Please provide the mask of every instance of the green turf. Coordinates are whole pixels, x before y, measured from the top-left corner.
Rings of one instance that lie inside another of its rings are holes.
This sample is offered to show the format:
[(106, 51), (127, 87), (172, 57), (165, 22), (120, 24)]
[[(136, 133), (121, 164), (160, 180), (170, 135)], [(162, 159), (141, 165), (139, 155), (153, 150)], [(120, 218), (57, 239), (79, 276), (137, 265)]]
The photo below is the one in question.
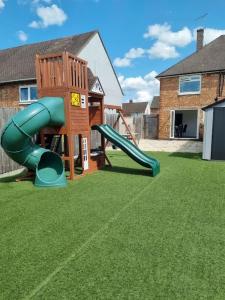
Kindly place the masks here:
[(67, 189), (39, 189), (34, 187), (31, 182), (0, 182), (0, 299), (61, 299), (191, 299), (225, 299), (225, 163), (202, 161), (199, 155), (154, 153), (161, 163), (161, 174), (155, 178), (149, 177), (149, 172), (138, 165), (121, 152), (108, 154), (114, 166), (112, 170), (106, 169), (84, 177), (79, 180), (70, 182)]

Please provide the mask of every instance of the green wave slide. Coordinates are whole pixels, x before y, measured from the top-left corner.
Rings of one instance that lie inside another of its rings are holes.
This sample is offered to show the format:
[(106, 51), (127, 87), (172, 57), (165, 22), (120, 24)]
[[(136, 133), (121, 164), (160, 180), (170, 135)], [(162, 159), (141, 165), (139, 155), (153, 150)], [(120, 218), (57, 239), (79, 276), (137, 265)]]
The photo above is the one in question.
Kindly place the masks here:
[(141, 150), (128, 140), (115, 131), (113, 128), (106, 124), (102, 124), (104, 125), (96, 125), (92, 126), (92, 129), (95, 130), (99, 131), (104, 137), (122, 150), (130, 157), (138, 163), (143, 166), (151, 169), (152, 176), (156, 176), (160, 171), (160, 165), (158, 161), (142, 152)]
[(34, 185), (40, 187), (64, 187), (67, 183), (65, 175), (63, 163), (59, 155), (47, 149), (42, 148), (33, 142), (33, 136), (45, 127), (58, 127), (63, 125), (65, 121), (64, 112), (64, 102), (63, 98), (51, 97), (45, 97), (30, 105), (25, 109), (20, 111), (14, 116), (10, 120), (3, 130), (1, 136), (1, 145), (8, 156), (18, 163), (36, 172), (36, 175)]

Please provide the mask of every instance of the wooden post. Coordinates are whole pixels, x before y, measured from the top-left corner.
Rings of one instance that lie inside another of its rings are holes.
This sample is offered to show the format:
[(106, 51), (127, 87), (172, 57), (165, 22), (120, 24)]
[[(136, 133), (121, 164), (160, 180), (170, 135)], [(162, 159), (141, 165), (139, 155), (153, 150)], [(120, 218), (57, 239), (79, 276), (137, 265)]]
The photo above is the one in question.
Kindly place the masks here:
[[(117, 118), (113, 126), (114, 130), (116, 127), (117, 123), (118, 123), (120, 118), (120, 114), (118, 114)], [(104, 147), (105, 147), (104, 150), (106, 148), (109, 142), (108, 140), (107, 140)]]
[(42, 147), (45, 147), (45, 136), (43, 132), (41, 130), (40, 135), (40, 142)]
[(67, 136), (68, 138), (69, 157), (70, 173), (70, 179), (73, 180), (74, 178), (75, 173), (74, 172), (74, 138), (72, 134), (71, 133)]
[(136, 146), (138, 147), (137, 143), (136, 143), (135, 139), (132, 134), (124, 118), (122, 111), (119, 111), (120, 116), (123, 121), (125, 126), (133, 141)]

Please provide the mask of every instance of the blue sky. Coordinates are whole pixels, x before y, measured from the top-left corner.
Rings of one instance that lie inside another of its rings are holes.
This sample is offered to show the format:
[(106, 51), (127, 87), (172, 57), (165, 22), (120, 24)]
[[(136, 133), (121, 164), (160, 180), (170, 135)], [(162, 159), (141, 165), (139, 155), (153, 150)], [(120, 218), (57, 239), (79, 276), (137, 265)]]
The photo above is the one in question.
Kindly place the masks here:
[(195, 30), (199, 27), (205, 27), (205, 43), (209, 42), (221, 34), (225, 34), (224, 14), (225, 8), (225, 1), (220, 0), (208, 1), (200, 0), (196, 1), (160, 0), (155, 1), (147, 0), (60, 0), (0, 0), (0, 18), (1, 22), (0, 31), (0, 48), (2, 49), (16, 46), (80, 33), (97, 29), (99, 30), (116, 70), (125, 93), (125, 100), (132, 98), (138, 101), (151, 100), (152, 96), (159, 93), (159, 86), (158, 81), (154, 79), (155, 75), (169, 67), (181, 59), (195, 51)]

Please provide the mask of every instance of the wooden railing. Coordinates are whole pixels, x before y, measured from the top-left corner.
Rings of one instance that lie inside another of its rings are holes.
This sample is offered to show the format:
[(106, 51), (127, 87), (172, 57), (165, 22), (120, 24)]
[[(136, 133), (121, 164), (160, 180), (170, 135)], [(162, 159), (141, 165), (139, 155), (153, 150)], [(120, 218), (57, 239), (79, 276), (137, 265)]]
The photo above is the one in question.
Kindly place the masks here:
[(38, 86), (40, 89), (45, 88), (76, 87), (82, 89), (87, 89), (87, 65), (86, 61), (82, 60), (67, 52), (64, 52), (59, 54), (39, 55), (36, 56), (36, 71)]
[(73, 87), (77, 87), (82, 89), (86, 89), (87, 87), (87, 66), (86, 62), (80, 59), (69, 54), (68, 55), (68, 85)]

